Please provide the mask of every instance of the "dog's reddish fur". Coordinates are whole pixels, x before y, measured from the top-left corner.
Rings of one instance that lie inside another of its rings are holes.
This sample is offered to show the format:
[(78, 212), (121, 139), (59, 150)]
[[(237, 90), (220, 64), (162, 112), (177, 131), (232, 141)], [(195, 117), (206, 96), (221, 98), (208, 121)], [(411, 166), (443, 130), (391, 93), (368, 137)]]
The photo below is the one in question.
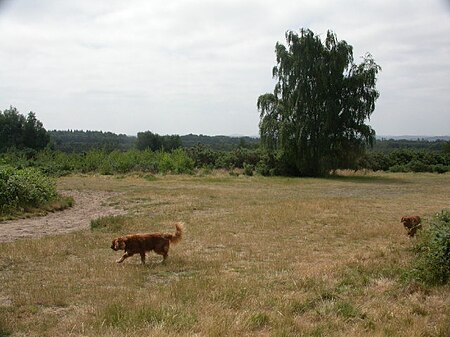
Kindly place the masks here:
[(414, 237), (418, 229), (419, 229), (423, 226), (419, 223), (421, 222), (421, 218), (418, 216), (406, 216), (401, 218), (401, 221), (407, 231), (407, 233), (410, 237)]
[(134, 234), (116, 238), (112, 242), (111, 249), (116, 251), (120, 250), (124, 250), (125, 252), (120, 259), (115, 262), (120, 263), (127, 258), (132, 256), (135, 254), (140, 254), (142, 264), (145, 264), (146, 252), (152, 251), (163, 256), (163, 260), (167, 259), (170, 243), (175, 244), (181, 240), (184, 227), (182, 223), (176, 223), (176, 230), (175, 234), (165, 233)]

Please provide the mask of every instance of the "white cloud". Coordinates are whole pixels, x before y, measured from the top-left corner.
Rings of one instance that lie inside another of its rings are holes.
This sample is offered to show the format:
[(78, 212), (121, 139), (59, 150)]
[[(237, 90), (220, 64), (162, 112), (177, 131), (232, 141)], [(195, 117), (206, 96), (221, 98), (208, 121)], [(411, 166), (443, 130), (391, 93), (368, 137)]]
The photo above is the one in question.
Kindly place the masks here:
[(43, 0), (39, 1), (11, 0), (0, 4), (0, 94), (0, 109), (14, 105), (23, 113), (33, 110), (48, 129), (90, 129), (132, 134), (147, 130), (161, 133), (246, 134), (255, 136), (258, 132), (258, 114), (255, 101), (259, 95), (273, 90), (274, 82), (270, 72), (275, 63), (274, 45), (278, 41), (284, 43), (284, 31), (306, 27), (323, 36), (329, 28), (354, 47), (355, 61), (366, 52), (370, 52), (383, 69), (379, 76), (380, 98), (371, 122), (379, 134), (449, 134), (450, 116), (448, 95), (450, 68), (450, 7), (443, 1), (339, 1), (239, 1), (201, 0), (155, 1), (116, 1), (83, 0), (71, 2)]

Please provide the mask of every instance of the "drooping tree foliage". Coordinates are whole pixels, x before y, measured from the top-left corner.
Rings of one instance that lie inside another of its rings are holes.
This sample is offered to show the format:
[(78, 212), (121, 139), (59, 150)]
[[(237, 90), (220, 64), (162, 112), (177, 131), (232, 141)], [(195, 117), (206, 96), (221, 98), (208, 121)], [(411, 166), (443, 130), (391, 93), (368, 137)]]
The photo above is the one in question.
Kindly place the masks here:
[(36, 118), (36, 115), (32, 112), (30, 112), (27, 117), (21, 115), (15, 107), (11, 107), (1, 112), (0, 110), (0, 152), (4, 152), (9, 149), (13, 148), (18, 149), (29, 149), (40, 150), (46, 147), (49, 142), (50, 138), (48, 133), (41, 122)]
[(286, 34), (286, 46), (277, 42), (275, 51), (277, 64), (273, 69), (273, 77), (277, 79), (274, 92), (262, 95), (258, 98), (257, 105), (260, 115), (260, 129), (261, 143), (269, 153), (276, 157), (283, 173), (295, 175), (322, 176), (335, 169), (354, 166), (357, 159), (363, 152), (366, 145), (372, 143), (376, 133), (366, 122), (370, 117), (375, 107), (375, 102), (379, 95), (375, 87), (378, 72), (381, 70), (370, 54), (364, 56), (361, 64), (354, 63), (352, 46), (343, 41), (338, 41), (336, 35), (328, 30), (324, 44), (311, 30), (301, 29), (300, 35), (289, 30)]

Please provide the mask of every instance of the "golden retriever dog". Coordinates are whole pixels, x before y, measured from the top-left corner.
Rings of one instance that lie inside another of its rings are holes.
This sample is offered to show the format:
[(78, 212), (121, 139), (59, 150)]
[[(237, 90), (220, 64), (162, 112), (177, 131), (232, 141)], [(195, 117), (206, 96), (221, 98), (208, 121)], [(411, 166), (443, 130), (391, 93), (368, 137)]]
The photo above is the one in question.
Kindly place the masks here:
[(170, 244), (175, 244), (181, 240), (184, 227), (183, 223), (175, 223), (176, 231), (174, 234), (164, 233), (134, 234), (116, 238), (112, 242), (111, 248), (115, 251), (124, 250), (125, 252), (120, 259), (115, 262), (122, 263), (127, 258), (139, 253), (140, 255), (142, 264), (145, 264), (146, 252), (152, 251), (163, 256), (163, 263), (168, 256)]
[(401, 221), (407, 231), (407, 233), (410, 237), (414, 237), (418, 229), (421, 229), (422, 225), (420, 224), (421, 220), (422, 219), (418, 216), (405, 216), (401, 218)]

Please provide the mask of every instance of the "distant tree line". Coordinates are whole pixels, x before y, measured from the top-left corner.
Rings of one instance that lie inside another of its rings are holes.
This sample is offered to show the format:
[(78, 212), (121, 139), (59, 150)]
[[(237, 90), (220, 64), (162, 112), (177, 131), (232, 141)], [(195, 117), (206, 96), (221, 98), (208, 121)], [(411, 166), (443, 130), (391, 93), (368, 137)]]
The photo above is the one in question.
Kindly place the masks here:
[[(137, 137), (98, 131), (46, 131), (41, 123), (31, 111), (27, 117), (20, 115), (16, 109), (12, 107), (0, 113), (0, 165), (8, 164), (16, 168), (35, 167), (50, 175), (62, 175), (73, 172), (94, 172), (109, 174), (137, 171), (156, 173), (161, 172), (190, 172), (194, 169), (225, 169), (229, 170), (242, 169), (245, 174), (278, 175), (286, 174), (285, 168), (276, 155), (259, 146), (259, 138), (193, 135), (182, 136), (174, 135), (162, 136), (148, 131), (139, 133)], [(433, 172), (442, 173), (450, 171), (450, 141), (402, 140), (375, 140), (373, 149), (369, 149), (350, 165), (343, 165), (339, 168), (379, 170), (395, 172)]]
[(217, 151), (230, 151), (237, 148), (257, 148), (259, 144), (259, 138), (247, 137), (212, 136), (202, 135), (160, 135), (151, 131), (139, 132), (136, 137), (123, 134), (116, 134), (111, 132), (74, 130), (46, 130), (33, 112), (29, 113), (28, 117), (23, 116), (14, 106), (0, 112), (0, 153), (10, 150), (19, 150), (30, 149), (39, 150), (48, 147), (53, 150), (71, 153), (81, 153), (93, 150), (103, 150), (109, 152), (117, 150), (124, 151), (136, 148), (140, 150), (149, 149), (153, 151), (171, 151), (180, 147), (191, 148), (200, 145), (206, 145)]
[(179, 135), (167, 135), (161, 136), (157, 134), (147, 131), (145, 132), (139, 132), (137, 135), (137, 141), (136, 146), (138, 150), (144, 150), (148, 149), (154, 151), (161, 151), (159, 150), (168, 151), (172, 151), (183, 146)]
[(136, 137), (122, 134), (118, 135), (110, 132), (70, 130), (62, 131), (53, 130), (49, 132), (52, 149), (65, 152), (84, 152), (95, 149), (99, 149), (107, 151), (120, 150), (128, 150), (134, 148), (142, 150), (146, 149), (170, 151), (179, 147), (190, 148), (200, 145), (205, 145), (216, 151), (231, 151), (237, 148), (257, 148), (259, 145), (259, 138), (243, 136), (242, 137), (218, 136), (196, 135), (192, 134), (184, 135), (160, 135), (151, 131), (139, 132)]
[(78, 152), (76, 153), (86, 152), (92, 150), (102, 150), (109, 151), (120, 150), (125, 151), (130, 149), (135, 146), (136, 141), (136, 137), (130, 136), (123, 134), (118, 135), (111, 132), (93, 131), (71, 130), (63, 131), (51, 130), (49, 134), (51, 141), (51, 147), (52, 149), (64, 152)]
[[(450, 141), (445, 139), (436, 139), (431, 141), (427, 139), (422, 138), (422, 139), (419, 138), (415, 140), (401, 139), (387, 139), (383, 138), (381, 139), (377, 139), (374, 143), (373, 148), (368, 148), (367, 151), (380, 152), (390, 152), (400, 150), (412, 150), (435, 151), (450, 152)], [(444, 138), (449, 138), (447, 137), (441, 137)]]
[(254, 149), (259, 147), (260, 139), (256, 137), (243, 136), (237, 137), (227, 136), (221, 135), (213, 136), (188, 134), (180, 137), (183, 147), (190, 148), (194, 147), (198, 145), (204, 145), (209, 147), (213, 150), (220, 151), (231, 151), (237, 148), (252, 148)]
[(25, 149), (40, 150), (45, 148), (49, 142), (50, 138), (42, 123), (37, 119), (35, 113), (31, 112), (26, 117), (20, 114), (14, 106), (1, 112), (0, 110), (0, 153), (12, 149), (24, 150)]
[[(159, 150), (164, 149), (166, 152), (179, 147), (188, 148), (192, 148), (200, 145), (209, 147), (212, 151), (232, 151), (238, 148), (257, 149), (260, 144), (260, 139), (255, 137), (245, 137), (218, 136), (196, 135), (192, 134), (177, 136), (179, 135), (166, 135), (162, 136), (148, 131), (139, 133), (138, 137), (121, 134), (116, 134), (111, 132), (93, 131), (70, 130), (64, 131), (53, 130), (48, 132), (52, 149), (65, 152), (86, 152), (95, 149), (109, 151), (118, 150), (125, 151), (133, 148)], [(373, 143), (373, 148), (368, 147), (366, 152), (390, 152), (403, 149), (414, 150), (450, 152), (450, 141), (438, 139), (431, 141), (427, 139), (406, 140), (404, 139), (378, 139)]]

